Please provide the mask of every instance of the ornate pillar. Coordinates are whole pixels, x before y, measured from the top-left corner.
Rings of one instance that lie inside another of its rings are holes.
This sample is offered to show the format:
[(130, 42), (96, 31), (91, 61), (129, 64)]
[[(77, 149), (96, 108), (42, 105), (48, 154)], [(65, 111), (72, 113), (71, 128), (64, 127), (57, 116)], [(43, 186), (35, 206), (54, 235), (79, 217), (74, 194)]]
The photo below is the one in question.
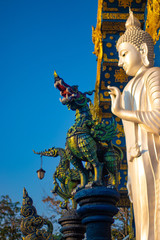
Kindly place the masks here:
[(81, 190), (76, 193), (75, 198), (80, 207), (77, 211), (82, 218), (82, 224), (86, 225), (86, 234), (87, 240), (111, 240), (111, 224), (114, 222), (113, 217), (118, 211), (116, 204), (119, 199), (119, 194), (116, 190), (112, 188), (108, 188), (104, 186), (97, 186), (95, 187), (85, 188)]
[(66, 211), (66, 212), (59, 220), (59, 225), (60, 223), (62, 227), (61, 230), (60, 230), (66, 240), (80, 240), (84, 239), (84, 234), (86, 230), (86, 229), (84, 225), (82, 225), (80, 216), (79, 215), (75, 209), (73, 209)]

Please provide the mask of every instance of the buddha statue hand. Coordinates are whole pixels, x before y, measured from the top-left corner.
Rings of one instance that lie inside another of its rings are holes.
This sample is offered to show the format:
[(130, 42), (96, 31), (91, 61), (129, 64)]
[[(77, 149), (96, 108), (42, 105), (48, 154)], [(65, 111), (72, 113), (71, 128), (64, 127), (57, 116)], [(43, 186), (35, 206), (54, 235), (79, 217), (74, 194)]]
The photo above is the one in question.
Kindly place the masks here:
[(107, 86), (109, 87), (107, 88), (111, 91), (109, 92), (111, 99), (111, 109), (112, 113), (121, 118), (121, 115), (120, 117), (122, 109), (121, 102), (121, 94), (120, 90), (116, 87)]
[(141, 156), (140, 148), (137, 143), (136, 144), (131, 147), (130, 146), (129, 152), (130, 156), (129, 157), (129, 161), (131, 162), (136, 158), (137, 158)]

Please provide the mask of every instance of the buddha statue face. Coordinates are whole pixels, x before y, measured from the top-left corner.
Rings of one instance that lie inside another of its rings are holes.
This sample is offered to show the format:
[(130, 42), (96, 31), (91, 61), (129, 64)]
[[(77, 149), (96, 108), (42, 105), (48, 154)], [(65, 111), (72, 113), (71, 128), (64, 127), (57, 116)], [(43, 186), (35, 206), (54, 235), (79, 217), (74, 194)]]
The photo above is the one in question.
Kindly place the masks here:
[(124, 42), (120, 44), (118, 48), (119, 58), (118, 66), (123, 68), (127, 75), (131, 76), (135, 76), (139, 69), (143, 66), (147, 67), (148, 65), (148, 59), (146, 54), (144, 54), (148, 52), (147, 51), (141, 48), (141, 51), (138, 51), (132, 44), (127, 42)]
[(150, 35), (145, 31), (141, 29), (141, 24), (138, 19), (134, 16), (132, 11), (130, 10), (129, 16), (126, 22), (125, 27), (126, 25), (126, 30), (124, 34), (119, 38), (117, 42), (116, 47), (119, 53), (119, 66), (123, 67), (127, 75), (131, 76), (135, 76), (139, 69), (143, 66), (146, 68), (151, 67), (153, 66), (154, 62), (154, 46), (153, 41)]

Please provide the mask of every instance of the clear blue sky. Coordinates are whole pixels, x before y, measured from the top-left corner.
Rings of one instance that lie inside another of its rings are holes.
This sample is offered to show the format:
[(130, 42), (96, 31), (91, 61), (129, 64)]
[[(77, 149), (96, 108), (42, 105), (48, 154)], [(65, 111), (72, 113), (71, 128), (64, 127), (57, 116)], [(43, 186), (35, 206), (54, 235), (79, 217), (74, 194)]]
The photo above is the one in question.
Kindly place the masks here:
[(40, 181), (37, 177), (36, 170), (40, 169), (40, 157), (32, 152), (32, 149), (39, 151), (53, 146), (58, 147), (64, 147), (66, 134), (67, 131), (74, 121), (74, 112), (68, 111), (66, 107), (59, 102), (59, 92), (54, 88), (53, 73), (54, 69), (70, 85), (77, 84), (81, 91), (93, 90), (95, 86), (96, 76), (96, 56), (91, 53), (95, 50), (92, 41), (92, 36), (91, 25), (96, 26), (97, 10), (98, 0), (83, 0), (79, 1), (69, 0), (0, 0), (0, 76), (1, 80), (0, 91), (0, 104), (1, 108), (0, 127), (0, 194), (4, 195), (8, 194), (13, 200), (22, 202), (22, 197), (23, 187), (27, 187), (26, 188), (33, 200), (39, 214), (47, 215), (46, 209), (43, 205), (42, 200), (43, 196), (51, 195), (50, 191), (53, 189), (52, 176), (59, 159), (44, 158), (43, 163), (43, 168), (47, 171), (44, 180)]

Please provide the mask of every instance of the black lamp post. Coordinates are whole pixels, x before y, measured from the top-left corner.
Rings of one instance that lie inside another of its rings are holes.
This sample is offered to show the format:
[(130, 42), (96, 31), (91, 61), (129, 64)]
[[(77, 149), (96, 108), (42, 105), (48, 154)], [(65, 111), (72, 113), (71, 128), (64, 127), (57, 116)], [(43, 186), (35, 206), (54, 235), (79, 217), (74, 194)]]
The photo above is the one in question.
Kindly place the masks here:
[(45, 170), (42, 169), (42, 154), (41, 157), (41, 168), (38, 170), (37, 171), (38, 178), (41, 180), (43, 179), (45, 174)]

